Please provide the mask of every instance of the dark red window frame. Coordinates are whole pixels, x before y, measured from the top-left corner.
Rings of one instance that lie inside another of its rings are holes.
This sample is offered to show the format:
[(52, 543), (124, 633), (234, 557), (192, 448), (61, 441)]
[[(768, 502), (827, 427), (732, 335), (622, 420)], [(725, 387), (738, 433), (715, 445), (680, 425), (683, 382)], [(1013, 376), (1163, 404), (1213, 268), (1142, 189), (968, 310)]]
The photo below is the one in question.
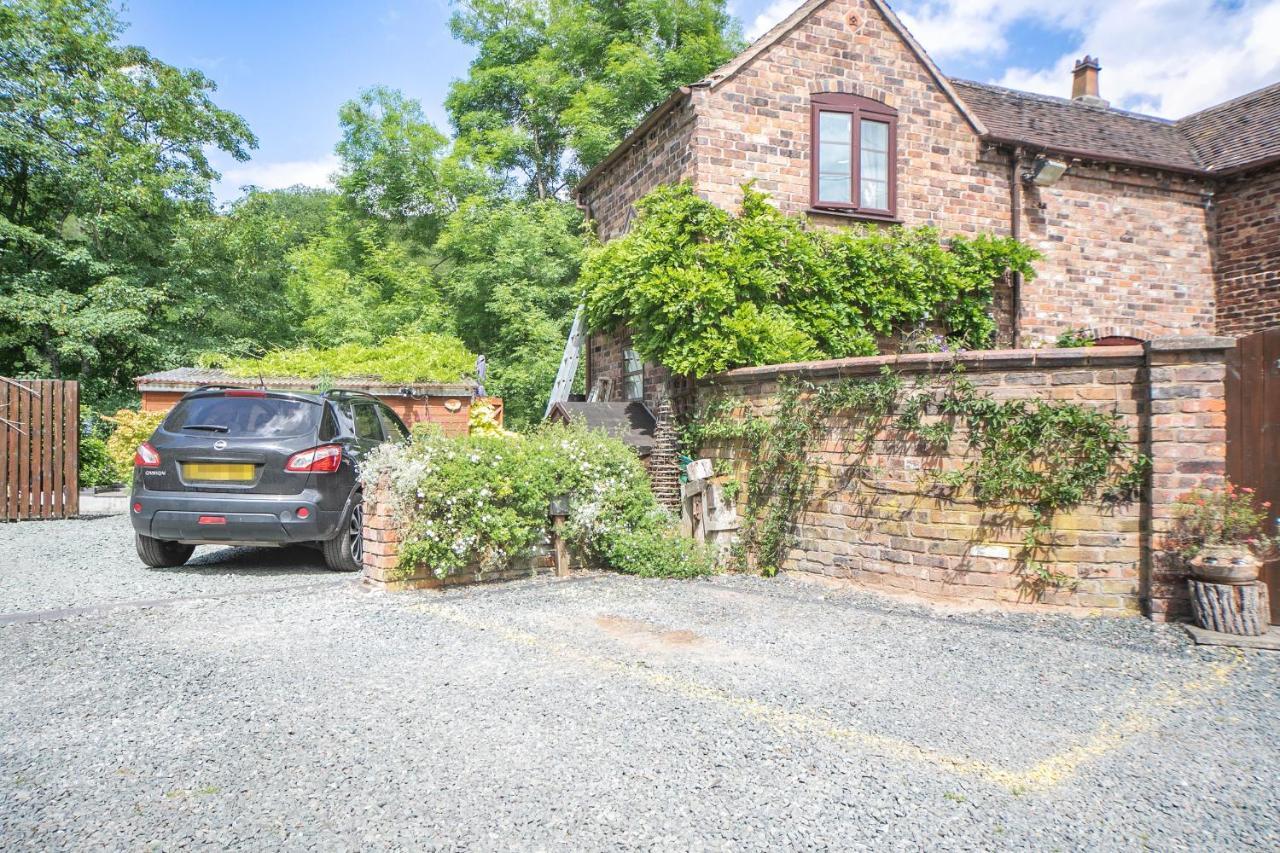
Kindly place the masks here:
[[(868, 218), (895, 219), (897, 199), (897, 111), (883, 103), (866, 97), (842, 93), (816, 93), (811, 96), (810, 170), (811, 184), (811, 207), (820, 210), (830, 210), (861, 215)], [(850, 114), (851, 118), (851, 202), (828, 201), (819, 198), (820, 149), (819, 122), (821, 112)], [(861, 122), (863, 118), (888, 124), (888, 160), (887, 169), (888, 191), (888, 208), (862, 208), (860, 178)]]

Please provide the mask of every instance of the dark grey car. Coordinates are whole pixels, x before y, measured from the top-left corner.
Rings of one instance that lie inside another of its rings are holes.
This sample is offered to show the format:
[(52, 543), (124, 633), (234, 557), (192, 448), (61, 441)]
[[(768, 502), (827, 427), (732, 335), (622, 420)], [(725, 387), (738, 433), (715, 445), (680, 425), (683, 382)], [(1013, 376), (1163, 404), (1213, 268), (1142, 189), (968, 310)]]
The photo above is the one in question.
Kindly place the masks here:
[(399, 417), (374, 396), (350, 391), (333, 391), (317, 394), (207, 386), (185, 395), (136, 454), (130, 512), (140, 558), (151, 567), (182, 566), (198, 544), (241, 545), (316, 544), (322, 548), (329, 569), (354, 572), (361, 568), (363, 517), (357, 465), (365, 454), (383, 442), (405, 440), (409, 432)]

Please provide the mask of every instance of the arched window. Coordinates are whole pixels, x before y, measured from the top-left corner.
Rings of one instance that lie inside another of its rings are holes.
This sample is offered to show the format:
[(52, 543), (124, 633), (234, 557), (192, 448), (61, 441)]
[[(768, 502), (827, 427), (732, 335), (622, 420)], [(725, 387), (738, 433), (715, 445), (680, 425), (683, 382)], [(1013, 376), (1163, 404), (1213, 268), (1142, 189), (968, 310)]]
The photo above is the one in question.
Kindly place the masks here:
[(896, 139), (897, 111), (882, 103), (865, 97), (841, 93), (816, 93), (811, 96), (811, 203), (814, 208), (856, 213), (872, 218), (892, 218), (896, 216)]

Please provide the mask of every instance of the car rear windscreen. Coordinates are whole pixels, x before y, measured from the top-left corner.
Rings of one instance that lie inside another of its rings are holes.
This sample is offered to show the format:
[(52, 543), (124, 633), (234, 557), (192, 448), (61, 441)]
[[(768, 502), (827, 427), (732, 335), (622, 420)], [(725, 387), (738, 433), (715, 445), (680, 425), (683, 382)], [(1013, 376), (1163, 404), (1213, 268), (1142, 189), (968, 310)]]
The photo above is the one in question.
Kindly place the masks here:
[(313, 402), (267, 397), (235, 397), (211, 396), (181, 401), (164, 421), (164, 428), (167, 432), (190, 434), (206, 434), (227, 437), (244, 437), (277, 438), (298, 436), (314, 432), (322, 414), (322, 406)]

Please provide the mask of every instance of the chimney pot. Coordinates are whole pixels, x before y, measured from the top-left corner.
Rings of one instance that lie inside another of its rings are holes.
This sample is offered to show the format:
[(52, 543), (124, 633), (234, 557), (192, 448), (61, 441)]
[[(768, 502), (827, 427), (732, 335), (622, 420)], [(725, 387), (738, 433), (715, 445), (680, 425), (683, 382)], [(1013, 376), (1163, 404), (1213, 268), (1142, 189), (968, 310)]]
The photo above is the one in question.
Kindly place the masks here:
[(1096, 106), (1107, 106), (1109, 103), (1099, 97), (1099, 80), (1100, 64), (1097, 58), (1086, 54), (1083, 58), (1076, 61), (1073, 71), (1072, 94), (1073, 100)]

